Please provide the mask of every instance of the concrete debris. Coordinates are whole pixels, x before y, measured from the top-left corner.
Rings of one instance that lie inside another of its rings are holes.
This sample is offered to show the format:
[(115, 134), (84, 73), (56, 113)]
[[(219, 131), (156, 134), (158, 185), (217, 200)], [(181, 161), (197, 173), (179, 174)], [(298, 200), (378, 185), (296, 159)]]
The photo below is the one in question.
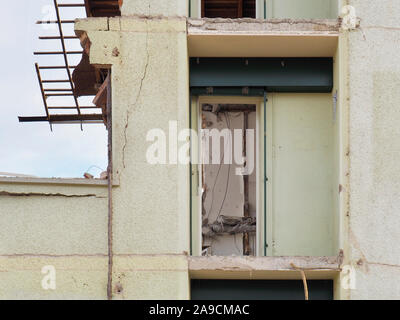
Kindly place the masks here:
[(216, 221), (210, 224), (203, 224), (202, 232), (203, 236), (212, 237), (219, 235), (226, 234), (230, 234), (247, 233), (256, 232), (256, 217), (242, 217), (228, 216), (220, 215), (216, 220)]
[(85, 177), (83, 178), (90, 179), (94, 179), (94, 176), (86, 172), (86, 174), (85, 172), (83, 176)]

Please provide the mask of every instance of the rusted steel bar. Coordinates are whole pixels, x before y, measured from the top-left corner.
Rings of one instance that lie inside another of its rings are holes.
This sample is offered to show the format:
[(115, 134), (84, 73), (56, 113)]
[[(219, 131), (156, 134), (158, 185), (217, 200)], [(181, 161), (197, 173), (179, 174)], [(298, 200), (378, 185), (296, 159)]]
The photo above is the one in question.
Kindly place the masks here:
[[(42, 40), (59, 40), (62, 38), (58, 36), (39, 36), (39, 39)], [(64, 36), (64, 39), (80, 39), (76, 36)]]
[(71, 92), (71, 89), (56, 89), (52, 88), (50, 89), (44, 89), (45, 93), (46, 91), (51, 92), (60, 92), (58, 91), (66, 92), (64, 91), (68, 92)]
[(35, 67), (38, 81), (39, 82), (39, 86), (41, 91), (42, 98), (44, 105), (46, 113), (47, 118), (49, 117), (49, 113), (47, 103), (42, 81), (39, 68), (38, 63), (35, 63)]
[(62, 52), (56, 51), (48, 51), (44, 52), (35, 52), (32, 54), (37, 55), (55, 55), (72, 54), (81, 54), (84, 52), (82, 51), (65, 51), (67, 52), (60, 51)]
[[(69, 66), (68, 57), (67, 57), (65, 44), (61, 21), (60, 16), (57, 0), (54, 0), (54, 4), (57, 18), (59, 32), (61, 39), (62, 51), (65, 53), (63, 54), (67, 72), (68, 77), (72, 91), (74, 92), (74, 87), (72, 79), (71, 70), (70, 72)], [(79, 103), (76, 96), (74, 95), (73, 95), (78, 114), (82, 114), (79, 107)]]
[[(40, 66), (39, 69), (67, 69), (67, 66)], [(68, 66), (69, 70), (70, 69), (76, 68), (76, 66)], [(68, 82), (70, 81), (68, 80), (67, 80)]]

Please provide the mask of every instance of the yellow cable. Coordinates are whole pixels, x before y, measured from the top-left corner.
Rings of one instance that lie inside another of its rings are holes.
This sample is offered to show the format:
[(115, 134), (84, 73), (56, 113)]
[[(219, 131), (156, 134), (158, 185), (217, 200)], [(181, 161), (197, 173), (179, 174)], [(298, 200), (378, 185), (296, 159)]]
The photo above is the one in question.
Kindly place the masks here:
[(309, 300), (308, 289), (307, 281), (305, 273), (303, 269), (298, 267), (292, 263), (290, 264), (293, 269), (298, 270), (301, 274), (303, 282), (304, 290), (305, 300)]

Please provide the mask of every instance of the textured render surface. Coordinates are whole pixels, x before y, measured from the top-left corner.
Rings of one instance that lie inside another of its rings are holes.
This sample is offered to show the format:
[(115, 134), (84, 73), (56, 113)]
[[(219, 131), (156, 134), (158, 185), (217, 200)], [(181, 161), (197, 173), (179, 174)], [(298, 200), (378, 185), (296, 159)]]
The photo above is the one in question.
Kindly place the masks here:
[(123, 16), (136, 15), (155, 16), (159, 15), (168, 16), (188, 16), (188, 0), (159, 1), (161, 0), (125, 0), (122, 5), (121, 12)]
[[(147, 148), (153, 143), (145, 140), (149, 130), (159, 128), (163, 130), (168, 140), (169, 121), (177, 121), (178, 130), (188, 127), (188, 74), (186, 30), (186, 20), (182, 18), (157, 18), (147, 19), (136, 16), (116, 18), (109, 21), (109, 31), (104, 31), (91, 24), (94, 19), (85, 20), (75, 25), (77, 33), (86, 32), (91, 42), (90, 59), (93, 64), (112, 65), (113, 111), (113, 148), (114, 176), (121, 187), (113, 188), (113, 220), (114, 284), (121, 282), (122, 291), (114, 286), (114, 292), (121, 291), (116, 297), (140, 299), (144, 298), (181, 299), (188, 298), (188, 272), (183, 263), (189, 250), (189, 169), (187, 165), (171, 164), (148, 164), (146, 157)], [(147, 259), (138, 260), (137, 255), (154, 255), (154, 270), (150, 269)], [(118, 258), (119, 253), (125, 257)], [(157, 285), (157, 293), (153, 290)]]
[[(43, 183), (42, 179), (35, 181), (8, 181), (0, 181), (0, 281), (1, 285), (0, 294), (0, 299), (104, 299), (107, 279), (107, 240), (105, 236), (107, 229), (107, 187), (100, 185), (79, 185), (76, 180), (74, 184), (63, 183)], [(44, 290), (40, 284), (45, 275), (41, 273), (42, 268), (49, 265), (56, 267), (56, 290)]]
[[(23, 256), (0, 256), (0, 299), (91, 299), (106, 299), (107, 271), (107, 257), (99, 255), (93, 256), (70, 255), (68, 256), (25, 255)], [(55, 276), (56, 286), (55, 290), (50, 289), (46, 290), (42, 287), (42, 281), (46, 274), (42, 274), (42, 268), (46, 266), (53, 266), (55, 269)]]
[(0, 223), (2, 231), (0, 235), (0, 255), (25, 254), (53, 254), (57, 255), (74, 254), (107, 254), (107, 242), (104, 236), (107, 229), (107, 191), (106, 187), (80, 186), (75, 185), (67, 186), (51, 185), (9, 184), (0, 184), (0, 196), (1, 206)]
[(400, 173), (399, 166), (400, 142), (400, 90), (400, 56), (398, 52), (400, 45), (400, 2), (395, 0), (371, 1), (348, 1), (355, 7), (357, 15), (361, 20), (361, 28), (349, 33), (350, 115), (350, 227), (349, 237), (351, 249), (351, 261), (357, 270), (356, 289), (351, 291), (351, 299), (400, 299), (400, 291), (398, 283), (400, 279), (400, 221), (399, 217), (400, 197)]

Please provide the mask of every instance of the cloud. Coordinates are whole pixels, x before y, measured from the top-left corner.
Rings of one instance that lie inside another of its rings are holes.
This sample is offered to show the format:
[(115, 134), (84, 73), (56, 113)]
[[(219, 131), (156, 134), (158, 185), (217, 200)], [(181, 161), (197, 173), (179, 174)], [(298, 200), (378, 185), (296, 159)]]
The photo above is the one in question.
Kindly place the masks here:
[(24, 1), (12, 1), (7, 6), (8, 11), (0, 21), (1, 34), (0, 49), (2, 53), (2, 76), (0, 80), (0, 88), (2, 95), (0, 125), (0, 172), (8, 172), (28, 174), (44, 177), (82, 177), (83, 174), (92, 164), (106, 169), (107, 163), (107, 134), (104, 125), (84, 125), (84, 131), (82, 132), (79, 125), (54, 125), (52, 133), (48, 123), (19, 123), (17, 116), (22, 115), (44, 115), (44, 109), (41, 96), (37, 82), (34, 64), (36, 58), (32, 56), (32, 50), (43, 49), (42, 45), (51, 46), (47, 43), (41, 43), (35, 40), (43, 30), (38, 30), (34, 23), (42, 17), (41, 7), (52, 3), (52, 1), (36, 0), (28, 1), (29, 5)]

